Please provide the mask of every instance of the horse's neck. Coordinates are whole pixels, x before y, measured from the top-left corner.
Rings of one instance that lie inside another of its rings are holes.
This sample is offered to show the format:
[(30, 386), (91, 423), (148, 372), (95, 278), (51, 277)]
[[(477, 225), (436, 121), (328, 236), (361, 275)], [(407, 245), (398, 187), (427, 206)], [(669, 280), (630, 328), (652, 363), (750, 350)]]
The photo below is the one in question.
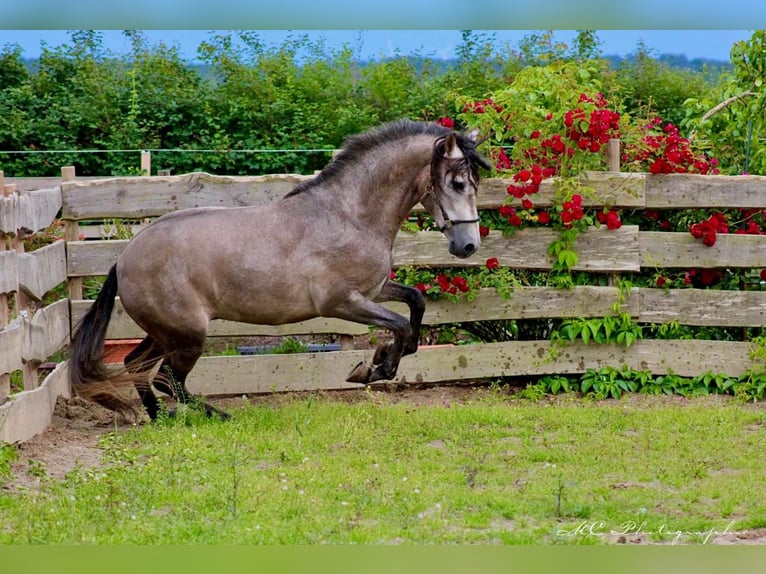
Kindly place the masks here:
[[(433, 146), (433, 138), (419, 138), (419, 140), (398, 147), (395, 152), (388, 150), (368, 158), (363, 167), (354, 173), (348, 173), (343, 186), (344, 192), (350, 196), (345, 200), (353, 202), (359, 218), (390, 222), (390, 228), (394, 234), (415, 204), (419, 201), (428, 179)], [(358, 175), (363, 170), (363, 176)], [(373, 150), (372, 154), (379, 153)]]

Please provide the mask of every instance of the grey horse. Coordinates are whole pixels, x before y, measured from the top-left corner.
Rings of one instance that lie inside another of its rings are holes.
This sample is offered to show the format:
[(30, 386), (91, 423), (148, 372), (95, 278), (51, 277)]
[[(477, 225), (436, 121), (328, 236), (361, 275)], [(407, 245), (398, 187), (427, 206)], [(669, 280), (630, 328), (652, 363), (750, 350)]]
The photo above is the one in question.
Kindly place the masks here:
[[(335, 159), (317, 176), (300, 184), (283, 198), (264, 206), (229, 208), (208, 207), (179, 210), (156, 219), (131, 240), (110, 271), (100, 293), (75, 332), (71, 346), (70, 375), (73, 389), (80, 395), (117, 411), (135, 410), (119, 392), (121, 385), (133, 383), (151, 420), (157, 417), (160, 405), (152, 387), (186, 403), (194, 400), (184, 382), (202, 353), (210, 320), (217, 319), (272, 325), (296, 322), (319, 316), (338, 318), (392, 330), (394, 338), (377, 348), (371, 364), (359, 363), (346, 380), (362, 384), (394, 378), (402, 355), (416, 353), (425, 300), (419, 291), (390, 280), (395, 236), (414, 205), (421, 201), (447, 239), (450, 253), (461, 258), (470, 257), (481, 245), (476, 200), (480, 168), (491, 168), (477, 150), (476, 133), (465, 134), (434, 124), (403, 120), (387, 124), (350, 138)], [(103, 361), (103, 341), (117, 294), (127, 314), (146, 332), (146, 337), (126, 359), (124, 368), (107, 367)], [(409, 320), (379, 303), (399, 300), (409, 305)], [(207, 414), (227, 415), (205, 403)]]

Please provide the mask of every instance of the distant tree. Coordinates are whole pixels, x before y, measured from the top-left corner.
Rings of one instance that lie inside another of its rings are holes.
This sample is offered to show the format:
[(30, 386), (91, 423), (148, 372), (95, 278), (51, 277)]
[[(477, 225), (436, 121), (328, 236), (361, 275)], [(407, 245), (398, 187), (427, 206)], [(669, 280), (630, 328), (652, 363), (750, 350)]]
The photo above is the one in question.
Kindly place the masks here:
[(635, 50), (617, 69), (610, 87), (621, 96), (626, 111), (635, 116), (648, 116), (653, 115), (661, 117), (664, 121), (679, 125), (685, 116), (683, 105), (687, 99), (699, 97), (712, 87), (703, 75), (687, 70), (675, 68), (655, 58), (644, 42), (640, 41)]
[(6, 44), (0, 52), (0, 90), (4, 90), (17, 87), (29, 81), (29, 73), (22, 59), (22, 52), (21, 47), (17, 44)]
[(762, 140), (766, 135), (766, 51), (766, 30), (756, 30), (749, 40), (737, 42), (731, 49), (732, 72), (723, 74), (715, 88), (686, 101), (686, 116), (684, 124), (698, 145), (707, 147), (709, 153), (718, 159), (726, 172), (734, 174), (747, 173), (766, 175), (766, 146)]

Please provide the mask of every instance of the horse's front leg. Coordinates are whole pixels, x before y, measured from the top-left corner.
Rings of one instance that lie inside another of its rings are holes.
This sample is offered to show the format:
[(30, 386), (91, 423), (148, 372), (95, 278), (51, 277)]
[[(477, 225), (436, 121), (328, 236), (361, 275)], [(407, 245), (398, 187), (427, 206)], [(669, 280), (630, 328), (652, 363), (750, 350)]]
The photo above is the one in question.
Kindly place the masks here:
[[(415, 353), (418, 348), (421, 325), (426, 306), (423, 294), (419, 290), (388, 280), (375, 300), (379, 302), (394, 301), (404, 302), (410, 309), (410, 318), (411, 336), (403, 343), (402, 356)], [(383, 362), (393, 342), (381, 344), (377, 349), (373, 361), (375, 365)]]
[[(406, 347), (411, 346), (413, 337), (411, 322), (404, 317), (363, 296), (357, 292), (353, 292), (342, 303), (327, 311), (322, 314), (388, 329), (394, 334), (394, 340), (378, 348), (375, 354), (371, 365), (361, 363), (356, 366), (347, 377), (347, 381), (365, 384), (380, 380), (389, 380), (395, 377), (401, 357)], [(415, 338), (415, 348), (417, 348), (417, 338)]]

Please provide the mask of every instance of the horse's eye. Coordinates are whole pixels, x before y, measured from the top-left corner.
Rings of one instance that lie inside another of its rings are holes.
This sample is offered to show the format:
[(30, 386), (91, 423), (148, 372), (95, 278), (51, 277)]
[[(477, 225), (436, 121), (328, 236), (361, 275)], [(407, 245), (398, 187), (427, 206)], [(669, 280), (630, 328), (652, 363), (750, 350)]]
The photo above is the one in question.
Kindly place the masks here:
[(461, 192), (464, 190), (465, 186), (464, 181), (454, 180), (452, 182), (452, 186), (456, 191)]

